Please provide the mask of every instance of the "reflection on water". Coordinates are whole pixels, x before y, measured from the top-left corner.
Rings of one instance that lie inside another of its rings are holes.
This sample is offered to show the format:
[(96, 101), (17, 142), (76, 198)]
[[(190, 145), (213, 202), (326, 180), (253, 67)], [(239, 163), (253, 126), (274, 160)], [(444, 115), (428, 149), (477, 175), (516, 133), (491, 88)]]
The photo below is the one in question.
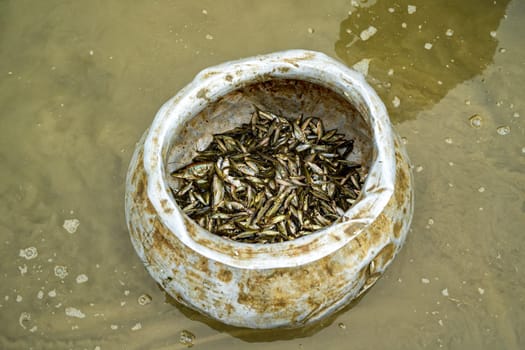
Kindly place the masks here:
[[(232, 349), (250, 348), (279, 349), (417, 349), (422, 348), (473, 349), (520, 349), (525, 347), (525, 276), (523, 226), (525, 219), (525, 129), (524, 63), (525, 1), (503, 1), (381, 1), (283, 1), (245, 2), (240, 0), (216, 1), (63, 1), (53, 0), (36, 2), (0, 1), (0, 180), (0, 349), (180, 349), (180, 331), (187, 330), (196, 335), (195, 348)], [(125, 173), (136, 142), (147, 127), (160, 105), (187, 83), (200, 69), (226, 60), (289, 48), (316, 49), (364, 69), (368, 61), (368, 79), (378, 90), (407, 145), (416, 180), (416, 210), (408, 242), (382, 279), (356, 304), (315, 327), (287, 332), (259, 332), (222, 326), (180, 306), (174, 306), (144, 270), (129, 241), (123, 207)], [(468, 119), (475, 114), (481, 117), (481, 125), (473, 129)], [(502, 127), (509, 132), (503, 136), (497, 130)]]
[(496, 31), (505, 13), (509, 0), (499, 1), (483, 1), (473, 6), (473, 1), (431, 1), (417, 0), (396, 2), (382, 1), (352, 8), (347, 18), (341, 22), (339, 38), (335, 45), (336, 54), (349, 65), (353, 65), (363, 59), (369, 59), (370, 80), (387, 105), (391, 108), (391, 116), (395, 122), (415, 118), (418, 112), (438, 102), (456, 85), (479, 74), (492, 62), (497, 45)]

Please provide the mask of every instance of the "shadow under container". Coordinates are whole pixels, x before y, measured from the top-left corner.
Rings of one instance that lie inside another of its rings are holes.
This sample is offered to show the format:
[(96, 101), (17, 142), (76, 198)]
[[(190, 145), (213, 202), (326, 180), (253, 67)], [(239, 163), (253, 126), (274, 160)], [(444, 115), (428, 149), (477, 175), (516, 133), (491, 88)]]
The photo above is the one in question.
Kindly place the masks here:
[[(133, 246), (152, 277), (178, 302), (229, 325), (253, 328), (299, 327), (319, 320), (344, 307), (374, 284), (394, 258), (405, 241), (413, 213), (413, 184), (408, 159), (400, 139), (392, 128), (385, 106), (361, 75), (322, 53), (302, 50), (290, 50), (229, 62), (203, 70), (195, 79), (161, 107), (152, 124), (138, 143), (129, 168), (126, 184), (126, 218)], [(354, 141), (353, 160), (359, 162), (368, 175), (357, 200), (341, 219), (321, 230), (295, 240), (268, 244), (255, 244), (235, 242), (210, 233), (184, 214), (173, 198), (169, 186), (170, 172), (190, 162), (198, 150), (202, 150), (211, 142), (213, 134), (220, 133), (249, 122), (254, 107), (287, 117), (314, 116), (322, 119), (326, 129), (336, 128)]]

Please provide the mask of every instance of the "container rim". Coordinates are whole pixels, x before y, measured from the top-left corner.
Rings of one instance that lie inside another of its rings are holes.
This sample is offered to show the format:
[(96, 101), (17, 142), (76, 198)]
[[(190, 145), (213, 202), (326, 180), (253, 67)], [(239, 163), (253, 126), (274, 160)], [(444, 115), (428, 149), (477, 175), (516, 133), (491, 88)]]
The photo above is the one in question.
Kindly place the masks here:
[[(233, 267), (249, 269), (268, 269), (298, 266), (318, 260), (341, 248), (357, 236), (380, 215), (394, 192), (396, 162), (394, 150), (393, 132), (387, 111), (383, 103), (361, 74), (320, 52), (305, 50), (287, 50), (228, 62), (202, 70), (191, 82), (160, 108), (146, 136), (144, 145), (143, 164), (147, 180), (147, 195), (157, 213), (159, 221), (164, 225), (186, 246), (208, 258)], [(175, 202), (168, 187), (166, 164), (170, 148), (179, 126), (197, 115), (209, 104), (215, 102), (221, 97), (248, 84), (267, 81), (273, 79), (287, 79), (302, 80), (329, 88), (353, 105), (361, 114), (369, 126), (372, 138), (373, 158), (370, 164), (369, 172), (358, 201), (346, 212), (342, 220), (312, 234), (290, 241), (267, 244), (244, 243), (228, 240), (207, 231), (185, 215)]]

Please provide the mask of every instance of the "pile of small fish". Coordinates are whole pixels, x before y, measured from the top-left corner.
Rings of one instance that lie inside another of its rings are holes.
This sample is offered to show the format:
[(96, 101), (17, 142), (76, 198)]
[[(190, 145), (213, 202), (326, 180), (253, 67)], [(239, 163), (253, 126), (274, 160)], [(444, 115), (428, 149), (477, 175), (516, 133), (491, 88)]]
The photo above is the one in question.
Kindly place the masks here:
[(321, 118), (303, 117), (293, 120), (257, 109), (251, 116), (251, 121), (224, 133), (214, 135), (211, 143), (205, 150), (199, 151), (190, 164), (172, 173), (171, 187), (175, 200), (185, 213), (202, 227), (215, 234), (237, 241), (252, 243), (271, 243), (292, 240), (326, 227), (343, 215), (357, 199), (365, 179), (358, 171), (361, 165), (346, 159), (353, 149), (353, 140), (348, 140), (335, 129), (325, 131)]

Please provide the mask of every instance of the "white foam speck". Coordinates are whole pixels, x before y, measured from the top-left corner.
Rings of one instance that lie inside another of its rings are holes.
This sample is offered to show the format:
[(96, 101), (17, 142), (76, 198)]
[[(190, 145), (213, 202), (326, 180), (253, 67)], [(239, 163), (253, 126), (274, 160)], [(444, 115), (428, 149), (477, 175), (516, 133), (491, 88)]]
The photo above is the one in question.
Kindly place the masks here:
[(424, 48), (428, 50), (429, 50), (431, 49), (433, 45), (432, 44), (427, 42), (427, 43), (424, 44)]
[(60, 279), (64, 279), (68, 274), (67, 267), (62, 265), (58, 265), (54, 267), (54, 272), (55, 276), (59, 277)]
[(27, 326), (23, 323), (31, 320), (31, 316), (30, 314), (26, 312), (22, 312), (19, 317), (19, 322), (20, 326), (24, 329), (28, 328), (27, 327)]
[(442, 295), (448, 297), (449, 295), (448, 288), (446, 288), (442, 290), (441, 293)]
[(431, 281), (427, 278), (421, 278), (421, 282), (424, 284), (429, 284), (430, 282)]
[(369, 26), (369, 27), (361, 32), (360, 35), (361, 40), (365, 41), (369, 39), (374, 35), (377, 33), (377, 28), (376, 28), (373, 26)]
[(18, 266), (19, 271), (22, 276), (26, 274), (28, 270), (27, 265), (25, 264), (21, 265), (23, 266)]
[(445, 34), (448, 36), (453, 36), (454, 32), (454, 30), (453, 30), (449, 28), (449, 30), (448, 28)]
[(81, 274), (76, 277), (76, 282), (79, 284), (84, 283), (88, 281), (88, 279), (87, 275), (83, 274)]
[(368, 75), (369, 65), (369, 64), (371, 60), (367, 58), (364, 58), (352, 66), (352, 68), (366, 76)]
[(506, 126), (501, 126), (497, 128), (497, 133), (502, 136), (504, 136), (510, 134), (511, 131), (510, 126), (504, 125)]
[(86, 315), (80, 310), (76, 308), (72, 307), (67, 307), (65, 310), (65, 314), (70, 317), (81, 318), (85, 318)]
[(415, 5), (408, 5), (407, 8), (408, 14), (412, 14), (416, 12), (417, 8)]
[(398, 108), (400, 105), (400, 101), (399, 97), (395, 96), (394, 97), (392, 101), (393, 106), (396, 108)]
[(63, 226), (64, 229), (71, 234), (75, 233), (76, 232), (78, 228), (80, 223), (78, 219), (68, 219), (64, 221)]
[(36, 258), (38, 256), (38, 252), (36, 247), (27, 247), (29, 248), (21, 249), (19, 252), (19, 256), (29, 260)]

